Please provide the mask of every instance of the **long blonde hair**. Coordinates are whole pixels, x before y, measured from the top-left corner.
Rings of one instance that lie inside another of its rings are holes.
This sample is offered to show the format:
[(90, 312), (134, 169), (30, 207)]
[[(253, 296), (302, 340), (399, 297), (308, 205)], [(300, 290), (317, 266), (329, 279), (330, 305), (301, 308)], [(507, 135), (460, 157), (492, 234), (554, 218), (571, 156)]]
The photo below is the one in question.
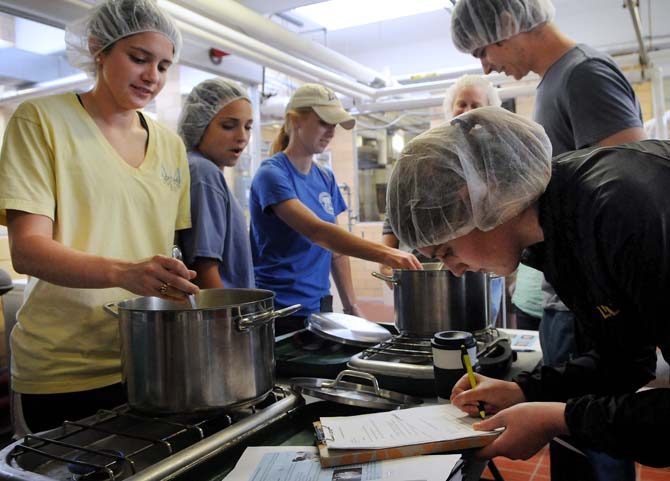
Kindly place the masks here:
[(285, 150), (289, 144), (291, 132), (290, 133), (291, 125), (291, 117), (303, 116), (313, 111), (312, 107), (303, 107), (299, 108), (287, 110), (285, 115), (284, 122), (279, 132), (273, 141), (268, 155), (272, 156), (281, 151)]

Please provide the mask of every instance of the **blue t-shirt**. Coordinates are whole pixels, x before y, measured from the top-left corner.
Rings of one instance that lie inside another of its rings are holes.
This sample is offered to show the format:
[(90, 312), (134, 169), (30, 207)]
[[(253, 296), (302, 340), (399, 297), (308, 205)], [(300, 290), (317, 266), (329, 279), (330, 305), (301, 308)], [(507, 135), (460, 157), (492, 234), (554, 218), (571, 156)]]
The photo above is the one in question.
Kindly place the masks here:
[(196, 152), (188, 152), (191, 183), (190, 189), (192, 228), (180, 232), (179, 237), (185, 263), (189, 266), (193, 265), (197, 257), (211, 258), (219, 261), (219, 274), (225, 288), (255, 288), (255, 283), (251, 252), (245, 215), (241, 207), (229, 189), (222, 170), (214, 163)]
[(320, 298), (330, 294), (330, 276), (331, 252), (319, 246), (294, 230), (275, 215), (272, 206), (288, 200), (296, 198), (317, 215), (323, 221), (334, 223), (337, 215), (346, 210), (346, 205), (331, 171), (313, 164), (307, 176), (299, 172), (284, 153), (280, 152), (261, 164), (251, 184), (250, 197), (250, 212), (251, 220), (250, 239), (257, 287), (276, 292), (275, 304), (280, 308), (299, 303), (304, 307), (294, 315), (307, 315), (320, 311)]

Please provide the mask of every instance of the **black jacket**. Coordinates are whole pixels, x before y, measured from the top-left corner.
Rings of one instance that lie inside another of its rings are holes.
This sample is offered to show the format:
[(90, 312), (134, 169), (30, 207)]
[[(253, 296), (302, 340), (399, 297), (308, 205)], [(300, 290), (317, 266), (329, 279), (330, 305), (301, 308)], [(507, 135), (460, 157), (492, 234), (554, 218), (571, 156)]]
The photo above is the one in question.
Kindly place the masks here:
[(653, 466), (670, 466), (670, 451), (652, 438), (670, 432), (670, 388), (631, 394), (654, 378), (657, 345), (670, 360), (670, 142), (644, 141), (614, 147), (586, 149), (561, 155), (554, 159), (550, 183), (538, 202), (540, 223), (544, 233), (544, 242), (530, 247), (524, 254), (524, 263), (541, 270), (563, 301), (576, 315), (579, 356), (559, 367), (543, 367), (532, 373), (523, 373), (516, 379), (529, 401), (551, 400), (567, 401), (566, 418), (571, 435), (576, 441), (618, 457), (631, 459)]

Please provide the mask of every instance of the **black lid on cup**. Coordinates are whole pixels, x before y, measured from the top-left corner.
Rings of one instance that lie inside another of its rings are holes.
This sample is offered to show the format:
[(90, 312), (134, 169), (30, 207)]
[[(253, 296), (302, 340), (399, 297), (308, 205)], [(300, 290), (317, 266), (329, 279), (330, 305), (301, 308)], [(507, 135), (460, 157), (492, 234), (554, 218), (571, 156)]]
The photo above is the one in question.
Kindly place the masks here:
[(442, 331), (434, 334), (431, 343), (434, 347), (445, 349), (459, 349), (462, 344), (467, 348), (475, 346), (476, 342), (473, 335), (469, 332), (463, 331)]

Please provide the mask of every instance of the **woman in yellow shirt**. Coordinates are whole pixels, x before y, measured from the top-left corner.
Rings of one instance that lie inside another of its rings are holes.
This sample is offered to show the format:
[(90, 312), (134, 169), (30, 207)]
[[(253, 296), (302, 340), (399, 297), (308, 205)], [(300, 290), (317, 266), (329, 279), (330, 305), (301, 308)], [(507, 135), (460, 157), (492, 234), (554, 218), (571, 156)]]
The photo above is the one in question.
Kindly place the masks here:
[(87, 18), (67, 28), (66, 37), (69, 62), (95, 77), (94, 89), (80, 95), (69, 93), (23, 102), (9, 121), (0, 158), (0, 223), (7, 225), (14, 270), (31, 276), (11, 339), (12, 361), (12, 389), (19, 393), (27, 428), (36, 432), (59, 425), (65, 419), (76, 419), (125, 402), (121, 379), (117, 320), (103, 312), (101, 305), (139, 295), (182, 300), (185, 293), (198, 293), (198, 288), (189, 281), (196, 275), (170, 256), (175, 230), (189, 228), (189, 173), (185, 149), (178, 136), (139, 112), (163, 89), (168, 69), (177, 59), (182, 39), (173, 22), (152, 0), (108, 0), (92, 10)]

